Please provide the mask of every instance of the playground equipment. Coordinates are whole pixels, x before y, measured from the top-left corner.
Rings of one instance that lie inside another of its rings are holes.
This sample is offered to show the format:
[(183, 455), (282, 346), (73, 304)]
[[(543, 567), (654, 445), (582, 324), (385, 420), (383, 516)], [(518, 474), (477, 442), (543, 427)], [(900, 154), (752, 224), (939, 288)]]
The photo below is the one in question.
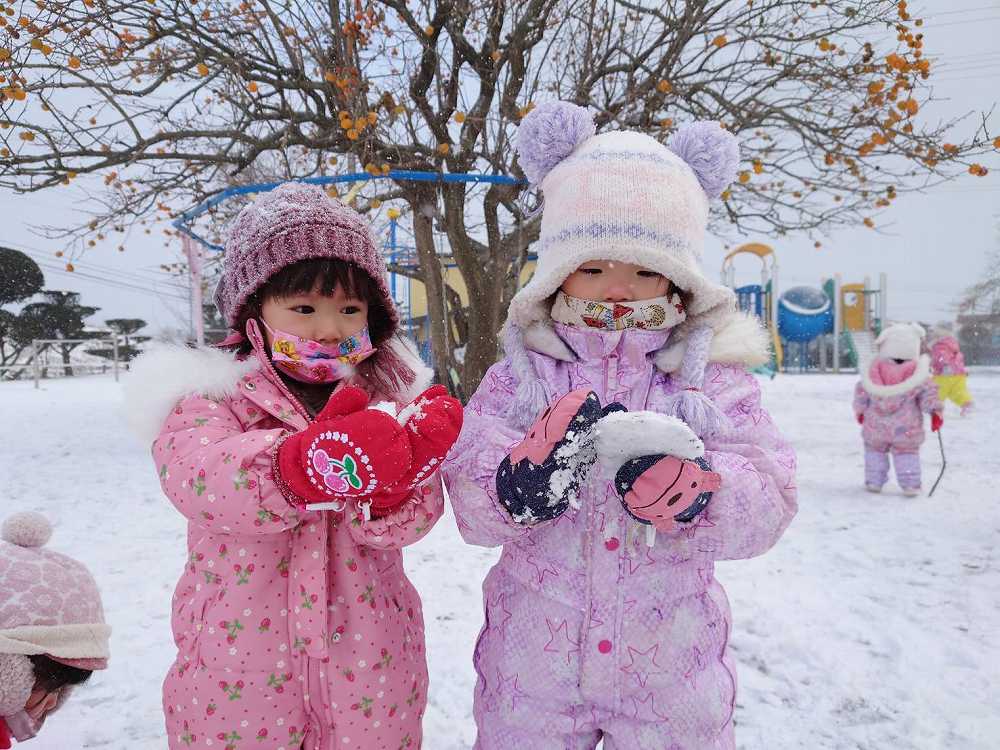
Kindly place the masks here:
[[(735, 290), (740, 309), (758, 316), (771, 333), (773, 354), (771, 371), (840, 371), (842, 367), (861, 370), (875, 354), (875, 340), (886, 318), (886, 274), (880, 274), (878, 288), (873, 288), (868, 277), (861, 283), (842, 284), (839, 275), (823, 280), (821, 287), (797, 286), (778, 294), (776, 257), (772, 247), (758, 243), (748, 243), (737, 248), (725, 257), (722, 267), (722, 282)], [(741, 254), (752, 254), (761, 260), (761, 283), (737, 287), (733, 259)]]
[[(772, 359), (770, 371), (772, 375), (781, 370), (783, 362), (783, 346), (777, 330), (777, 298), (775, 293), (777, 289), (778, 269), (775, 253), (771, 247), (760, 243), (747, 243), (736, 248), (724, 258), (722, 266), (722, 282), (735, 291), (740, 309), (753, 314), (759, 317), (770, 333), (772, 348)], [(753, 284), (736, 287), (734, 258), (744, 254), (756, 256), (761, 261), (761, 284)]]
[(835, 354), (840, 346), (845, 349), (848, 360), (852, 366), (860, 370), (875, 356), (876, 351), (875, 340), (880, 333), (886, 321), (887, 287), (887, 276), (882, 272), (879, 276), (879, 288), (872, 288), (869, 277), (865, 277), (864, 283), (841, 284), (839, 274), (830, 281), (832, 285), (832, 294), (839, 302), (838, 308), (841, 312), (836, 329), (840, 332), (840, 336), (834, 338)]

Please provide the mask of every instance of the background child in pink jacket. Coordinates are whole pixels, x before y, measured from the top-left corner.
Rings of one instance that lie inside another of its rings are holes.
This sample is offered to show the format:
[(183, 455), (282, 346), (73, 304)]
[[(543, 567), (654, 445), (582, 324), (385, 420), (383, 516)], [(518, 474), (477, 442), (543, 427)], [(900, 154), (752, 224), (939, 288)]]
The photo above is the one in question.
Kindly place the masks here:
[(540, 106), (525, 118), (518, 136), (519, 161), (530, 180), (544, 190), (538, 270), (512, 303), (505, 329), (505, 359), (490, 369), (466, 409), (466, 423), (443, 471), (462, 536), (470, 543), (504, 548), (484, 584), (485, 623), (475, 648), (477, 744), (481, 750), (583, 748), (662, 750), (732, 748), (736, 679), (728, 648), (730, 617), (726, 596), (714, 576), (714, 561), (758, 556), (776, 543), (796, 512), (795, 456), (761, 405), (758, 382), (744, 367), (767, 361), (766, 340), (755, 322), (736, 314), (732, 291), (708, 281), (697, 266), (710, 205), (732, 178), (739, 157), (735, 139), (716, 123), (699, 123), (680, 130), (669, 148), (642, 134), (612, 131), (597, 135), (587, 110), (560, 102)]
[(397, 336), (398, 317), (385, 280), (385, 264), (362, 217), (317, 188), (290, 182), (258, 198), (238, 215), (229, 238), (216, 303), (234, 333), (225, 343), (231, 350), (178, 348), (149, 355), (137, 363), (131, 385), (132, 412), (162, 423), (152, 449), (165, 493), (188, 521), (188, 561), (174, 594), (172, 622), (178, 656), (162, 687), (169, 747), (259, 748), (265, 750), (419, 747), (428, 690), (420, 599), (403, 571), (401, 549), (428, 533), (442, 512), (440, 480), (432, 475), (461, 428), (461, 406), (437, 387), (424, 392), (426, 369)]
[(967, 384), (968, 374), (958, 340), (952, 335), (946, 333), (936, 336), (930, 345), (931, 368), (934, 380), (938, 387), (939, 397), (943, 402), (950, 400), (959, 407), (962, 416), (966, 416), (973, 408), (973, 399), (968, 390)]
[(923, 426), (924, 414), (932, 414), (931, 427), (933, 432), (941, 427), (943, 407), (939, 399), (937, 386), (931, 378), (930, 357), (921, 353), (921, 343), (925, 335), (922, 326), (911, 323), (889, 325), (876, 340), (878, 354), (856, 385), (853, 406), (856, 419), (861, 424), (865, 451), (865, 482), (868, 492), (880, 492), (888, 477), (890, 452), (898, 482), (905, 496), (917, 496), (921, 488), (921, 469), (919, 451), (925, 437)]

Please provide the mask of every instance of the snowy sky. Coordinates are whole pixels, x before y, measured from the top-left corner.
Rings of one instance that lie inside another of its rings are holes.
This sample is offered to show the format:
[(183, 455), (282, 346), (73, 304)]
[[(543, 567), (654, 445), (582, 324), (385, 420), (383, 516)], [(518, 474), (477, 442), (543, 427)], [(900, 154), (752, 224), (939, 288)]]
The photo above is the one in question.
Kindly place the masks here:
[[(878, 219), (880, 229), (839, 230), (822, 240), (822, 249), (814, 249), (812, 239), (803, 235), (777, 239), (751, 235), (745, 240), (767, 242), (777, 249), (781, 289), (800, 284), (817, 285), (822, 277), (840, 273), (845, 282), (877, 279), (880, 272), (888, 273), (888, 315), (895, 319), (917, 318), (930, 322), (952, 319), (954, 301), (964, 288), (978, 279), (988, 252), (1000, 244), (997, 227), (1000, 216), (1000, 155), (994, 154), (982, 161), (991, 171), (985, 179), (964, 175), (958, 180), (923, 193), (903, 196)], [(150, 237), (136, 232), (126, 241), (127, 251), (119, 254), (116, 241), (103, 243), (76, 262), (77, 273), (66, 273), (53, 255), (59, 246), (32, 228), (37, 225), (68, 225), (79, 220), (83, 196), (76, 186), (26, 196), (0, 192), (0, 210), (5, 230), (0, 242), (25, 251), (42, 260), (48, 288), (81, 291), (84, 303), (102, 307), (91, 323), (114, 317), (141, 317), (153, 324), (153, 329), (186, 328), (189, 310), (185, 288), (158, 270), (161, 263), (176, 261), (180, 252), (179, 239), (166, 248), (157, 229)], [(946, 4), (939, 1), (910, 9), (914, 17), (923, 17), (927, 56), (940, 59), (932, 79), (940, 102), (920, 114), (945, 119), (972, 113), (954, 137), (969, 135), (977, 123), (977, 111), (988, 110), (1000, 97), (1000, 52), (995, 43), (1000, 27), (1000, 0), (964, 0)], [(710, 238), (704, 260), (706, 273), (716, 279), (724, 252), (721, 242)], [(745, 284), (757, 276), (752, 257), (738, 265), (738, 281)], [(993, 137), (1000, 135), (1000, 111), (994, 118)], [(931, 7), (946, 9), (934, 12), (919, 12)]]

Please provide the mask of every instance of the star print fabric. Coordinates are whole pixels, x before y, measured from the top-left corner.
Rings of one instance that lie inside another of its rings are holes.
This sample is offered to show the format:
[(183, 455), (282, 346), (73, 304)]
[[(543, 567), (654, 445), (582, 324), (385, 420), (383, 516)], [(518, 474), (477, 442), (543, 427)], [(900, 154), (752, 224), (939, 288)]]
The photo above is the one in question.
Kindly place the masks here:
[[(714, 561), (749, 558), (763, 553), (779, 539), (796, 512), (795, 455), (764, 410), (755, 378), (738, 367), (709, 364), (703, 390), (728, 417), (728, 425), (717, 434), (703, 435), (707, 459), (723, 483), (702, 515), (670, 532), (657, 532), (654, 547), (647, 546), (645, 529), (623, 511), (610, 478), (596, 464), (580, 491), (580, 510), (570, 509), (558, 519), (529, 528), (513, 523), (498, 505), (493, 480), (496, 465), (523, 436), (501, 417), (517, 385), (509, 363), (503, 360), (489, 371), (467, 407), (462, 435), (442, 470), (461, 533), (468, 543), (504, 547), (501, 557), (484, 582), (485, 623), (475, 647), (477, 748), (594, 748), (602, 737), (606, 748), (697, 750), (735, 747), (732, 718), (736, 687), (735, 667), (727, 652), (731, 618), (726, 595), (714, 577)], [(655, 369), (649, 357), (666, 342), (667, 331), (598, 331), (556, 324), (557, 331), (579, 358), (574, 362), (560, 361), (539, 353), (529, 353), (551, 400), (580, 387), (594, 389), (603, 403), (618, 401), (631, 410), (664, 411), (669, 396), (679, 389), (670, 376)]]

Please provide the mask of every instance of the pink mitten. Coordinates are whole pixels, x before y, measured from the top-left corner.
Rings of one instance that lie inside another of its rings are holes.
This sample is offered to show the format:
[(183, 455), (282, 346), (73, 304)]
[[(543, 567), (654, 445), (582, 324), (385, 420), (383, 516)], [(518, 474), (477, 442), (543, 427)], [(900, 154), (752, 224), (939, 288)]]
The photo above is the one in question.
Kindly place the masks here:
[(682, 459), (672, 456), (652, 455), (637, 458), (626, 462), (616, 474), (615, 484), (627, 512), (642, 523), (651, 524), (661, 531), (667, 531), (675, 527), (675, 521), (684, 522), (691, 521), (707, 505), (712, 493), (721, 487), (721, 475), (710, 470), (707, 462), (701, 458), (690, 460)]

